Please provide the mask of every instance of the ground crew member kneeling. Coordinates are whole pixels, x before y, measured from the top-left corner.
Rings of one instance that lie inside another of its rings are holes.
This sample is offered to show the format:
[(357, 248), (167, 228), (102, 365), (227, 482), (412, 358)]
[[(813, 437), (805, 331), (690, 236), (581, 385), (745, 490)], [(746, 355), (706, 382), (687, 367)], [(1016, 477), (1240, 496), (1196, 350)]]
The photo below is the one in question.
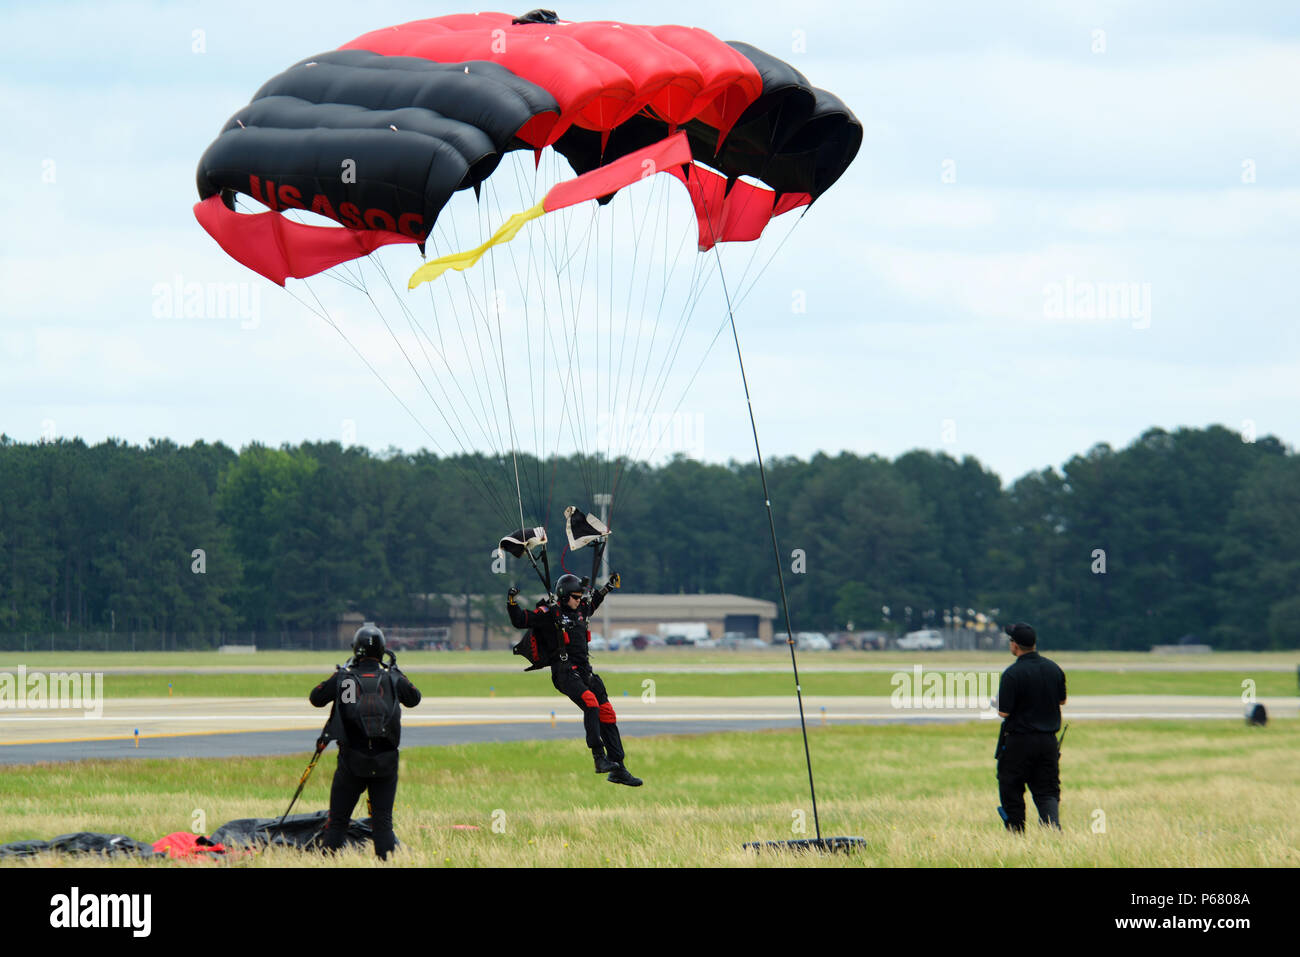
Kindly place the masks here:
[(327, 734), (339, 742), (338, 762), (331, 788), (329, 817), (322, 842), (324, 849), (333, 850), (342, 846), (353, 810), (362, 792), (368, 792), (374, 848), (381, 861), (396, 847), (392, 816), (398, 780), (401, 706), (414, 707), (421, 701), (421, 693), (397, 667), (394, 659), (390, 667), (382, 666), (385, 646), (382, 630), (369, 622), (357, 631), (353, 641), (353, 661), (313, 689), (308, 699), (315, 708), (335, 704)]
[(1059, 828), (1059, 745), (1055, 735), (1061, 726), (1061, 707), (1067, 701), (1065, 674), (1057, 664), (1036, 652), (1036, 631), (1029, 624), (1018, 623), (1004, 628), (1010, 639), (1010, 650), (1017, 660), (1002, 673), (997, 700), (1000, 715), (1004, 720), (997, 750), (997, 768), (1000, 798), (1006, 829), (1023, 832), (1025, 824), (1024, 788), (1027, 782), (1038, 812), (1040, 823)]

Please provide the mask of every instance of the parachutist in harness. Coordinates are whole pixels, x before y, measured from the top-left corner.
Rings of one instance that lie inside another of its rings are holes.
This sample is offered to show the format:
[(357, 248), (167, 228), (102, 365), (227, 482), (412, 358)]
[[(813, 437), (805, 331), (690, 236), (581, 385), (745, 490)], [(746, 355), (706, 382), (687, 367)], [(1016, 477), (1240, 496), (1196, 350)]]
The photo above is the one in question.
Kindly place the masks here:
[[(339, 742), (339, 757), (331, 788), (329, 818), (321, 845), (330, 851), (342, 846), (353, 809), (362, 792), (368, 793), (376, 855), (383, 861), (398, 843), (393, 830), (392, 813), (397, 788), (401, 706), (414, 707), (421, 701), (421, 693), (397, 667), (394, 653), (386, 650), (382, 630), (368, 622), (359, 629), (353, 639), (353, 659), (313, 689), (308, 699), (315, 708), (333, 703), (331, 718), (322, 737), (326, 745), (331, 738)], [(324, 746), (318, 741), (317, 758)], [(387, 655), (387, 667), (381, 661)]]
[(553, 686), (573, 701), (583, 712), (586, 741), (593, 754), (595, 772), (608, 774), (608, 781), (635, 787), (644, 783), (625, 768), (625, 755), (613, 708), (602, 680), (592, 669), (587, 648), (590, 638), (587, 622), (611, 589), (620, 587), (620, 578), (615, 572), (604, 585), (585, 598), (581, 579), (571, 574), (562, 575), (556, 583), (557, 604), (541, 601), (532, 612), (517, 605), (518, 588), (512, 587), (507, 594), (507, 609), (514, 627), (529, 630), (514, 650), (530, 661), (529, 671), (550, 665)]

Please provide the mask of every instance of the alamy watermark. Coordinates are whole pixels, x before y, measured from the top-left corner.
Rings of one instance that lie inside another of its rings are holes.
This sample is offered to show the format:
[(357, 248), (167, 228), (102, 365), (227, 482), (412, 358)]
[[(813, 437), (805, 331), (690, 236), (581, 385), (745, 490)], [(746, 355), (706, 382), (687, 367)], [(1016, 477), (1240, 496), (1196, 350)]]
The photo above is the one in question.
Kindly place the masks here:
[(597, 422), (597, 447), (627, 449), (635, 456), (669, 455), (683, 453), (689, 456), (697, 453), (701, 447), (701, 425), (704, 417), (698, 413), (678, 412), (674, 413), (634, 414), (617, 411), (613, 413), (600, 413)]
[(28, 672), (25, 665), (19, 665), (15, 672), (0, 672), (0, 710), (82, 710), (86, 719), (98, 719), (103, 717), (103, 673), (53, 672)]
[(1080, 280), (1068, 275), (1063, 282), (1049, 283), (1043, 287), (1043, 317), (1052, 320), (1093, 320), (1097, 321), (1132, 320), (1132, 329), (1150, 328), (1152, 315), (1151, 283), (1123, 282), (1096, 282)]
[(79, 886), (73, 885), (67, 894), (57, 894), (50, 898), (51, 909), (49, 923), (52, 928), (61, 929), (94, 928), (98, 929), (111, 928), (129, 929), (135, 938), (149, 937), (151, 930), (152, 896), (148, 893), (81, 893)]
[(909, 671), (895, 672), (890, 679), (894, 689), (890, 697), (891, 707), (901, 710), (966, 710), (977, 713), (981, 719), (994, 719), (999, 716), (993, 702), (1001, 675), (997, 672), (979, 672), (925, 671), (919, 663)]
[(170, 282), (155, 283), (151, 288), (153, 317), (159, 319), (238, 319), (242, 329), (250, 330), (259, 327), (261, 318), (260, 299), (260, 285), (245, 281), (224, 283), (188, 281), (180, 274), (176, 274)]

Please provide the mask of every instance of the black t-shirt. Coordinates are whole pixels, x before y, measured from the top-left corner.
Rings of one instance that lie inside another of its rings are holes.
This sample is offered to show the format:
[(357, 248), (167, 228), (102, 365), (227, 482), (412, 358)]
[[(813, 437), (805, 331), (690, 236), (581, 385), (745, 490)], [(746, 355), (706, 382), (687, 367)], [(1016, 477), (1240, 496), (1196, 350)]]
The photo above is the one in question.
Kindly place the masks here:
[(1016, 661), (1003, 672), (998, 691), (998, 710), (1007, 714), (1006, 725), (1009, 733), (1048, 732), (1054, 733), (1059, 730), (1061, 723), (1060, 705), (1066, 700), (1066, 679), (1063, 671), (1056, 663), (1034, 652), (1028, 652), (1019, 656)]

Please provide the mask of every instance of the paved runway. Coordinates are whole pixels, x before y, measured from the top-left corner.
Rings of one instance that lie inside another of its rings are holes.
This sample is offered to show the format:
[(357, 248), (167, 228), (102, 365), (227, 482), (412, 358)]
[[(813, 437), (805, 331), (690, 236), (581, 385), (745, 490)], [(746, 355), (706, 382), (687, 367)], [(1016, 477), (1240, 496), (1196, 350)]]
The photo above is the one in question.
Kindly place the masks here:
[[(0, 711), (0, 764), (104, 758), (166, 758), (309, 753), (328, 712), (312, 708), (300, 698), (132, 698), (105, 701), (102, 716), (88, 716), (80, 711)], [(472, 698), (426, 698), (418, 708), (403, 712), (403, 746), (463, 744), (486, 741), (568, 738), (581, 734), (581, 714), (567, 701), (555, 695), (544, 697)], [(797, 707), (793, 697), (658, 697), (653, 702), (632, 697), (613, 700), (626, 736), (798, 727)], [(1067, 720), (1243, 718), (1244, 706), (1237, 697), (1133, 695), (1072, 697), (1065, 710)], [(809, 696), (803, 700), (809, 723), (881, 723), (982, 720), (978, 708), (899, 709), (889, 697)], [(1261, 698), (1272, 718), (1300, 718), (1300, 700)]]
[[(76, 742), (0, 746), (0, 765), (116, 758), (209, 758), (297, 754), (309, 759), (318, 728), (308, 731), (265, 731), (234, 733), (209, 733), (171, 737), (142, 738), (138, 748), (132, 739), (89, 740)], [(580, 741), (583, 733), (579, 722), (564, 722), (553, 727), (548, 723), (457, 724), (453, 725), (403, 727), (402, 747), (451, 745), (487, 742), (555, 739)], [(620, 721), (620, 729), (626, 739), (658, 734), (694, 734), (730, 731), (752, 731), (776, 728), (798, 728), (797, 718), (781, 720), (685, 721), (672, 722)]]

